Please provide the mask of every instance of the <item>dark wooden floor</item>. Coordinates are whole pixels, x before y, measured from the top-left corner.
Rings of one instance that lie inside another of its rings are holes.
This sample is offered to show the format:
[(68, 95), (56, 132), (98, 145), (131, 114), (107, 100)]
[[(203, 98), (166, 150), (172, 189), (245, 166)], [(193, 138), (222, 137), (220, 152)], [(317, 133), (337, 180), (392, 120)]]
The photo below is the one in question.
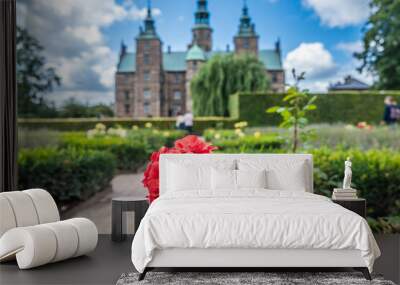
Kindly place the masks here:
[[(95, 251), (88, 255), (28, 270), (19, 270), (15, 262), (11, 262), (0, 264), (0, 285), (29, 284), (35, 285), (44, 284), (115, 284), (122, 273), (131, 272), (135, 270), (131, 262), (130, 253), (131, 242), (132, 238), (129, 238), (123, 242), (119, 243), (112, 242), (110, 235), (100, 235), (98, 245)], [(400, 235), (387, 235), (383, 236), (377, 236), (377, 241), (382, 252), (382, 256), (376, 262), (374, 270), (375, 273), (383, 274), (385, 278), (393, 281), (398, 284), (400, 283)]]
[(134, 271), (130, 256), (131, 249), (131, 238), (119, 243), (111, 242), (111, 235), (100, 235), (98, 245), (95, 251), (91, 253), (87, 256), (83, 256), (72, 259), (59, 262), (28, 270), (19, 270), (15, 262), (9, 262), (0, 265), (0, 285), (29, 284), (93, 284), (106, 285), (115, 284), (122, 273), (130, 272)]

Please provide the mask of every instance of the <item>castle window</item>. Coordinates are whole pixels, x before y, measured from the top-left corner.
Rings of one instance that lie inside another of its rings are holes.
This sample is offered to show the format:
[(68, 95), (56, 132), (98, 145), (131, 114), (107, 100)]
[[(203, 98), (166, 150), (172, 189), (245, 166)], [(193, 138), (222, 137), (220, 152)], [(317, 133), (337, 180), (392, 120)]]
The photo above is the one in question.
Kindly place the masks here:
[(126, 104), (124, 105), (125, 109), (125, 113), (128, 114), (130, 113), (130, 104)]
[(144, 48), (146, 51), (150, 49), (150, 41), (145, 41), (144, 44)]
[(193, 70), (196, 72), (198, 68), (197, 61), (193, 61)]
[(145, 102), (143, 106), (144, 113), (145, 115), (149, 115), (150, 113), (150, 104), (149, 102)]
[(243, 41), (243, 48), (248, 49), (249, 49), (250, 45), (249, 40), (248, 38), (244, 38)]
[(143, 92), (143, 96), (145, 100), (150, 100), (151, 98), (151, 93), (149, 89), (145, 89)]
[(278, 81), (278, 77), (277, 73), (272, 73), (272, 81), (273, 83), (277, 83)]
[(130, 96), (130, 95), (129, 91), (125, 91), (124, 94), (125, 100), (129, 100)]
[(179, 91), (174, 91), (174, 100), (181, 100), (182, 98), (182, 93)]
[(149, 81), (150, 79), (150, 72), (149, 71), (145, 71), (143, 75), (144, 79), (144, 81)]
[(145, 65), (149, 65), (150, 63), (150, 55), (148, 54), (144, 54), (144, 56), (143, 60)]
[(180, 74), (176, 73), (175, 76), (175, 83), (178, 83), (176, 84), (180, 83)]

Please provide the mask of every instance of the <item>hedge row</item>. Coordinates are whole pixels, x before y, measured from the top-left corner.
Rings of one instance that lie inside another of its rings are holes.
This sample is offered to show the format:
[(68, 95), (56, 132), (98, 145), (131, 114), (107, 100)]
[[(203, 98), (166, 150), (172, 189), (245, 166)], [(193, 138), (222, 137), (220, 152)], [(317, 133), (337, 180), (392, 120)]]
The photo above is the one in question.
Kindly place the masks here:
[(163, 146), (172, 146), (175, 141), (185, 135), (184, 131), (175, 130), (171, 131), (159, 131), (155, 129), (139, 129), (141, 130), (128, 131), (126, 137), (112, 136), (87, 137), (86, 133), (82, 132), (66, 132), (61, 135), (58, 145), (61, 148), (72, 148), (103, 151), (109, 152), (115, 156), (117, 163), (117, 169), (122, 170), (135, 171), (144, 165), (151, 153)]
[[(284, 139), (274, 134), (264, 134), (258, 133), (256, 137), (254, 134), (247, 134), (239, 130), (234, 131), (234, 130), (219, 129), (217, 130), (213, 129), (209, 129), (204, 131), (203, 135), (206, 141), (210, 142), (214, 145), (218, 147), (218, 152), (232, 153), (271, 152), (275, 152), (278, 150), (282, 149), (284, 143), (285, 143)], [(239, 131), (240, 137), (236, 131)]]
[[(394, 93), (338, 93), (334, 93), (320, 94), (316, 94), (318, 100), (314, 103), (318, 106), (317, 110), (310, 112), (310, 123), (340, 123), (338, 122), (353, 124), (363, 121), (370, 123), (378, 123), (383, 119), (384, 103), (384, 98), (389, 95), (395, 97), (400, 103), (400, 93)], [(242, 121), (246, 121), (252, 126), (278, 125), (281, 120), (280, 116), (273, 114), (268, 114), (264, 111), (269, 107), (283, 104), (282, 100), (285, 94), (254, 94), (240, 93), (231, 95), (229, 104), (230, 116)]]
[[(66, 119), (18, 119), (18, 126), (23, 128), (32, 129), (43, 129), (43, 128), (61, 131), (85, 131), (94, 128), (96, 124), (100, 123), (104, 124), (107, 128), (119, 126), (126, 128), (130, 128), (135, 125), (141, 128), (150, 122), (154, 128), (161, 129), (168, 129), (170, 130), (175, 128), (175, 118), (142, 118), (138, 119), (126, 118), (106, 118), (102, 119), (80, 118), (70, 118)], [(201, 133), (208, 128), (232, 128), (237, 121), (237, 120), (231, 118), (215, 117), (204, 117), (200, 118), (195, 118), (194, 123), (194, 131), (197, 133)]]
[(18, 184), (19, 189), (24, 189), (41, 187), (49, 191), (56, 201), (67, 201), (76, 199), (83, 200), (95, 193), (104, 189), (110, 182), (114, 174), (116, 165), (116, 161), (114, 156), (108, 152), (88, 150), (76, 149), (36, 148), (37, 149), (20, 150), (18, 160), (19, 175)]
[(274, 136), (266, 136), (258, 138), (250, 137), (246, 137), (234, 140), (220, 140), (213, 142), (213, 145), (217, 146), (218, 148), (217, 152), (232, 153), (251, 153), (274, 152), (282, 152), (281, 148), (284, 142), (283, 140)]
[(116, 161), (116, 167), (121, 170), (136, 170), (143, 165), (148, 158), (150, 151), (145, 144), (118, 137), (88, 138), (82, 134), (76, 133), (70, 133), (62, 136), (60, 144), (60, 148), (71, 148), (79, 150), (94, 150), (112, 154)]

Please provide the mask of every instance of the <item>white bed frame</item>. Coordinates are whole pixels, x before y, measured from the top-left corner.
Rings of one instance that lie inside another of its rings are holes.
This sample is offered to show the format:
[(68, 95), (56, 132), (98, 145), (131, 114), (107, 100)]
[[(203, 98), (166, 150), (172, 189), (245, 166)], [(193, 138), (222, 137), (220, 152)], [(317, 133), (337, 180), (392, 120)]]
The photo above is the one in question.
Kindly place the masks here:
[[(190, 267), (203, 268), (215, 268), (219, 267), (228, 268), (238, 268), (239, 271), (243, 271), (243, 268), (289, 268), (304, 267), (312, 268), (316, 267), (321, 268), (336, 268), (351, 267), (362, 272), (367, 280), (371, 280), (369, 272), (359, 250), (340, 250), (318, 249), (251, 249), (245, 248), (241, 249), (235, 248), (219, 249), (211, 248), (209, 249), (177, 248), (156, 250), (152, 260), (148, 265), (143, 273), (138, 277), (141, 281), (145, 276), (146, 272), (155, 268), (186, 268)], [(313, 193), (313, 171), (312, 155), (306, 154), (206, 154), (199, 155), (197, 154), (163, 154), (160, 158), (160, 196), (166, 191), (165, 186), (168, 178), (166, 168), (167, 161), (187, 159), (207, 162), (205, 161), (220, 159), (235, 159), (254, 157), (265, 159), (274, 158), (304, 160), (307, 166), (308, 186), (306, 190)]]

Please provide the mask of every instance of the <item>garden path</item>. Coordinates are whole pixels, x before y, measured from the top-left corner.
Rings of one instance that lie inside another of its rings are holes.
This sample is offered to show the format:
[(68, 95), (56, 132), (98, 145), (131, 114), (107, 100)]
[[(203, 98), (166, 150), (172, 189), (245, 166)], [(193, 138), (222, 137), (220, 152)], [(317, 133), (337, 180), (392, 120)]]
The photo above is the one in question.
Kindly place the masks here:
[(63, 219), (78, 217), (85, 217), (93, 221), (96, 225), (100, 234), (111, 234), (111, 200), (113, 197), (128, 196), (145, 196), (147, 192), (141, 182), (144, 173), (136, 173), (134, 174), (123, 174), (115, 176), (111, 182), (111, 186), (107, 189), (97, 194), (63, 214)]

